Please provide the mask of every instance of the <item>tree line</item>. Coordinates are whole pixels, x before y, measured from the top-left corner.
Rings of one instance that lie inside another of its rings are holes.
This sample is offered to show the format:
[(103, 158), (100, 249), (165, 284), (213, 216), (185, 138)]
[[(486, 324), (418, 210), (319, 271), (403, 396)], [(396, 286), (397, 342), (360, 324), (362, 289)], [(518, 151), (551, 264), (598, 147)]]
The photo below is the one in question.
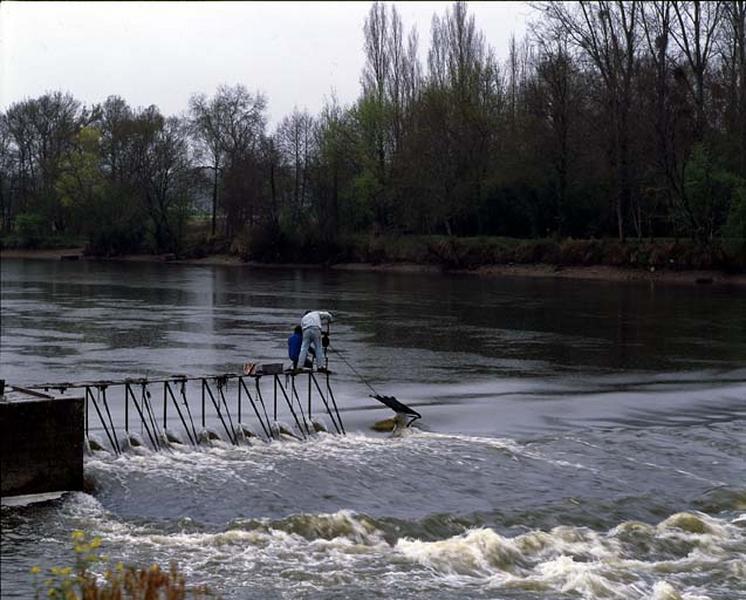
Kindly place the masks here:
[(248, 244), (257, 256), (282, 255), (285, 247), (302, 248), (309, 260), (324, 259), (323, 252), (341, 236), (352, 233), (469, 236), (614, 238), (683, 237), (705, 244), (719, 237), (746, 238), (746, 1), (596, 1), (535, 3), (532, 24), (523, 40), (512, 39), (506, 60), (499, 60), (465, 4), (459, 1), (432, 19), (425, 61), (421, 60), (418, 31), (406, 28), (395, 6), (374, 2), (363, 25), (364, 64), (359, 99), (344, 107), (332, 96), (318, 114), (296, 110), (269, 128), (266, 97), (239, 84), (219, 87), (212, 96), (193, 95), (184, 116), (166, 116), (155, 106), (135, 108), (116, 95), (89, 107), (61, 90), (14, 103), (0, 115), (0, 206), (3, 232), (30, 237), (54, 234), (84, 236), (93, 252), (110, 254), (138, 250), (180, 252), (196, 215), (202, 217), (206, 242), (225, 240)]

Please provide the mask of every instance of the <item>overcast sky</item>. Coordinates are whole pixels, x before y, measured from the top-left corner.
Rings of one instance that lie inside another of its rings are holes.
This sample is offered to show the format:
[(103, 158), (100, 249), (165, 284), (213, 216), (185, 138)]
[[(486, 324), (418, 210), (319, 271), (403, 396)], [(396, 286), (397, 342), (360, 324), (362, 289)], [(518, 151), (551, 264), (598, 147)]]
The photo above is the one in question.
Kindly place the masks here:
[[(133, 106), (157, 105), (167, 115), (184, 113), (190, 96), (197, 91), (212, 95), (219, 84), (239, 84), (267, 94), (271, 124), (297, 107), (317, 113), (333, 89), (343, 105), (356, 99), (360, 90), (360, 75), (363, 62), (363, 22), (372, 2), (20, 2), (0, 1), (0, 107), (53, 90), (68, 91), (85, 103), (101, 102), (110, 94), (120, 95)], [(524, 2), (472, 2), (467, 5), (500, 59), (505, 58), (511, 35), (523, 36), (531, 10)], [(421, 58), (425, 58), (433, 13), (443, 14), (449, 2), (395, 2), (407, 31), (414, 24), (419, 32)]]

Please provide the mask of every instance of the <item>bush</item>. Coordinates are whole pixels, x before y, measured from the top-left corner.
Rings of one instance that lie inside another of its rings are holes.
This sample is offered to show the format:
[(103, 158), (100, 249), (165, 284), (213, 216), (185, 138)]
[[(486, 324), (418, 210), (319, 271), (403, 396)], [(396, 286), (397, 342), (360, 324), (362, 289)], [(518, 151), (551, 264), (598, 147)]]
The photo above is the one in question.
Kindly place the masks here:
[(133, 253), (141, 250), (144, 237), (144, 231), (140, 228), (135, 228), (125, 225), (118, 225), (112, 224), (107, 226), (102, 226), (91, 233), (89, 240), (84, 251), (85, 255), (98, 256), (119, 256), (124, 254)]
[(731, 269), (740, 266), (741, 271), (746, 268), (746, 185), (742, 185), (734, 190), (732, 201), (726, 224), (723, 231), (724, 241), (724, 248), (728, 265)]
[(466, 268), (468, 263), (468, 253), (463, 241), (452, 237), (450, 238), (433, 240), (427, 244), (428, 255), (437, 263), (441, 265), (445, 268), (456, 269)]
[(16, 216), (14, 225), (18, 245), (23, 248), (35, 249), (40, 247), (42, 242), (49, 233), (46, 221), (43, 216), (35, 213), (23, 213)]
[[(155, 564), (147, 568), (129, 566), (119, 563), (115, 566), (105, 565), (103, 581), (91, 570), (93, 566), (103, 561), (104, 557), (97, 552), (101, 544), (100, 538), (88, 539), (84, 532), (77, 530), (72, 533), (72, 540), (75, 554), (75, 567), (52, 567), (45, 572), (39, 567), (32, 567), (31, 572), (34, 577), (36, 590), (35, 599), (39, 599), (45, 589), (44, 597), (68, 600), (119, 600), (123, 599), (138, 600), (181, 600), (189, 597), (196, 598), (215, 597), (204, 587), (190, 589), (186, 587), (184, 577), (173, 563), (167, 572)], [(43, 581), (38, 580), (43, 576)]]
[(274, 262), (282, 260), (289, 255), (288, 251), (291, 244), (277, 224), (269, 223), (244, 228), (234, 240), (230, 249), (244, 260), (256, 260)]
[[(229, 251), (243, 259), (274, 263), (317, 263), (360, 262), (375, 264), (404, 262), (435, 265), (454, 270), (472, 269), (486, 265), (511, 264), (543, 264), (569, 266), (605, 265), (630, 268), (705, 269), (743, 270), (746, 265), (746, 239), (737, 237), (703, 242), (688, 240), (657, 239), (620, 241), (616, 239), (520, 239), (488, 236), (474, 237), (392, 234), (348, 234), (329, 240), (314, 223), (293, 227), (288, 220), (280, 218), (279, 222), (269, 222), (242, 229), (232, 241), (209, 235), (205, 228), (192, 231), (184, 245), (183, 255), (192, 258)], [(731, 219), (735, 233), (739, 233), (738, 225), (746, 223), (746, 199), (743, 204), (734, 207)]]
[(513, 253), (514, 262), (522, 264), (545, 263), (554, 264), (558, 264), (560, 256), (559, 248), (556, 242), (548, 240), (526, 240), (520, 242), (516, 247)]
[(304, 227), (296, 227), (284, 226), (280, 223), (269, 222), (245, 228), (234, 240), (232, 250), (244, 260), (253, 260), (265, 262), (292, 262), (306, 264), (320, 264), (344, 260), (352, 253), (349, 244), (341, 244), (338, 240), (325, 238), (318, 228), (312, 226)]

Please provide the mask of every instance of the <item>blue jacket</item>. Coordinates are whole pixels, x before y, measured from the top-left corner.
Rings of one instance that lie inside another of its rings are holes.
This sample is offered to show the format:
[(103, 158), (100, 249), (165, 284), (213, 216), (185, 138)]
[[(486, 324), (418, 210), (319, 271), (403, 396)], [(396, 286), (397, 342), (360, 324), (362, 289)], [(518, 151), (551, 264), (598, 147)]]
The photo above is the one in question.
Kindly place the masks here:
[(298, 360), (302, 343), (302, 334), (294, 333), (288, 337), (288, 355), (291, 361), (295, 362)]

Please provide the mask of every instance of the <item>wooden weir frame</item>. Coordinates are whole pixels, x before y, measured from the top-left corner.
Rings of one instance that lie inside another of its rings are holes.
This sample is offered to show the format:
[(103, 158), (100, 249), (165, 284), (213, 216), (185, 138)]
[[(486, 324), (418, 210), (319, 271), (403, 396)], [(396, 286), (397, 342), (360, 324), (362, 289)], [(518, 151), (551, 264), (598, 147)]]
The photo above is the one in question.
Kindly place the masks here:
[[(251, 415), (259, 424), (260, 428), (255, 435), (268, 442), (278, 439), (279, 430), (270, 419), (261, 384), (266, 377), (272, 380), (272, 418), (275, 423), (278, 418), (278, 406), (284, 405), (291, 414), (298, 436), (305, 440), (315, 432), (311, 421), (314, 399), (320, 399), (337, 435), (346, 433), (332, 389), (330, 372), (319, 373), (308, 369), (281, 373), (241, 375), (231, 374), (196, 376), (177, 375), (160, 378), (136, 378), (68, 383), (51, 383), (27, 386), (29, 390), (57, 391), (62, 394), (71, 389), (85, 389), (85, 435), (88, 442), (94, 416), (89, 409), (91, 405), (112, 453), (122, 455), (123, 449), (107, 395), (107, 389), (122, 387), (124, 400), (123, 425), (126, 440), (130, 440), (130, 403), (135, 409), (135, 419), (145, 436), (143, 443), (155, 451), (167, 449), (174, 440), (167, 433), (169, 421), (169, 403), (175, 410), (186, 438), (183, 443), (196, 448), (207, 441), (197, 430), (193, 411), (194, 397), (190, 405), (189, 390), (195, 387), (187, 384), (199, 382), (200, 393), (199, 418), (202, 432), (207, 428), (208, 400), (229, 444), (240, 445), (243, 436), (244, 401), (251, 407)], [(228, 385), (232, 380), (236, 382), (236, 420), (235, 424), (226, 396)], [(306, 406), (305, 412), (296, 384), (296, 377), (308, 376)], [(162, 420), (156, 418), (155, 403), (150, 389), (162, 386)], [(250, 389), (246, 379), (254, 379), (254, 394)], [(325, 381), (320, 384), (318, 376), (325, 375)], [(285, 383), (279, 378), (282, 373), (285, 377)]]

